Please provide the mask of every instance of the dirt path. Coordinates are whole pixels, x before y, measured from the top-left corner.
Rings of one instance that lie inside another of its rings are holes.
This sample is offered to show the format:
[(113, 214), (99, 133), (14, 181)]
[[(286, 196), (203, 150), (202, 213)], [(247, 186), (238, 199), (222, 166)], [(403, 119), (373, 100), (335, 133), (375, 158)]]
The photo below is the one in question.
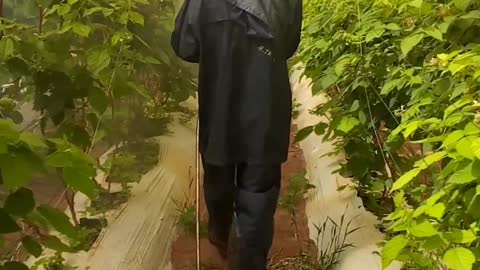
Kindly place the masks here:
[[(287, 209), (278, 208), (275, 218), (275, 236), (270, 256), (270, 260), (272, 265), (284, 259), (301, 255), (307, 255), (314, 257), (316, 253), (316, 249), (315, 245), (309, 238), (308, 222), (305, 212), (305, 200), (301, 199), (295, 207), (295, 218), (296, 226), (294, 225), (291, 214)], [(194, 235), (188, 233), (182, 232), (173, 244), (171, 258), (172, 258), (173, 270), (191, 270), (195, 269), (196, 260), (195, 241)], [(288, 191), (290, 179), (295, 176), (302, 174), (305, 168), (305, 163), (301, 149), (298, 145), (292, 144), (289, 150), (289, 158), (282, 168), (282, 185), (281, 196), (285, 195)], [(214, 247), (211, 246), (206, 238), (201, 238), (201, 258), (203, 270), (226, 269), (225, 264), (220, 257)], [(202, 220), (202, 224), (206, 224), (207, 216), (205, 204), (203, 200), (201, 202)], [(296, 128), (293, 128), (292, 135), (296, 133)]]

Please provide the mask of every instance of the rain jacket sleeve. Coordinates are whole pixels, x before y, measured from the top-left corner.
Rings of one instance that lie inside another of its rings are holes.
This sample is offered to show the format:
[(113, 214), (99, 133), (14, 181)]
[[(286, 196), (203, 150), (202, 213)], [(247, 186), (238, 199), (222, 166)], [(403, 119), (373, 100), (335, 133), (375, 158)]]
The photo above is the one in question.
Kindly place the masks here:
[(172, 34), (171, 43), (173, 49), (178, 57), (188, 62), (195, 63), (199, 63), (200, 54), (199, 31), (199, 26), (200, 0), (185, 0), (176, 18), (175, 24), (175, 28)]
[(290, 32), (288, 36), (287, 47), (287, 54), (286, 52), (287, 59), (292, 57), (295, 53), (298, 48), (300, 43), (302, 26), (303, 12), (303, 5), (301, 0), (298, 0), (295, 8), (295, 12), (292, 25), (290, 28)]

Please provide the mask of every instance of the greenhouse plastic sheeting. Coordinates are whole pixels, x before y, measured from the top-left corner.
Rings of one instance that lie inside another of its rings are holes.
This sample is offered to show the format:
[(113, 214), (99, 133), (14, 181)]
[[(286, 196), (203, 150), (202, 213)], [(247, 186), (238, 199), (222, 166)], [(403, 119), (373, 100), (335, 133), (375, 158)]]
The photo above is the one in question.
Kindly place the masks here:
[[(125, 205), (115, 211), (107, 213), (108, 225), (89, 252), (65, 255), (67, 264), (78, 267), (77, 269), (90, 270), (171, 270), (170, 260), (171, 246), (176, 237), (175, 229), (178, 216), (175, 200), (182, 202), (188, 194), (189, 186), (194, 176), (195, 146), (195, 118), (188, 124), (177, 121), (170, 125), (168, 135), (156, 138), (160, 146), (160, 161), (158, 165), (142, 177), (141, 181), (133, 186), (131, 190), (131, 197)], [(88, 204), (88, 199), (78, 193), (74, 201), (79, 212), (85, 209)], [(104, 174), (100, 172), (96, 180), (105, 187)], [(110, 151), (102, 156), (100, 162), (105, 161)], [(29, 264), (31, 265), (34, 260), (32, 259)]]
[[(300, 143), (306, 162), (307, 177), (316, 188), (308, 195), (306, 210), (309, 221), (310, 235), (312, 240), (317, 242), (318, 235), (316, 226), (320, 226), (329, 218), (339, 225), (343, 214), (346, 222), (351, 222), (350, 229), (361, 228), (346, 239), (346, 244), (353, 244), (354, 247), (348, 249), (342, 253), (337, 270), (382, 270), (379, 243), (383, 242), (383, 235), (375, 228), (379, 222), (373, 214), (365, 210), (362, 201), (357, 195), (353, 186), (351, 180), (344, 178), (334, 171), (339, 168), (339, 163), (345, 158), (340, 155), (327, 155), (335, 150), (331, 141), (323, 142), (323, 137), (312, 134)], [(326, 96), (319, 94), (312, 97), (311, 81), (301, 76), (302, 70), (298, 69), (292, 73), (292, 82), (295, 102), (301, 106), (297, 107), (298, 115), (294, 122), (300, 129), (317, 124), (321, 122), (328, 123), (327, 119), (310, 113), (312, 109), (326, 102)], [(319, 248), (326, 246), (333, 235), (328, 235), (331, 231), (328, 226), (323, 243), (316, 243)], [(399, 265), (395, 265), (388, 270), (400, 269)]]

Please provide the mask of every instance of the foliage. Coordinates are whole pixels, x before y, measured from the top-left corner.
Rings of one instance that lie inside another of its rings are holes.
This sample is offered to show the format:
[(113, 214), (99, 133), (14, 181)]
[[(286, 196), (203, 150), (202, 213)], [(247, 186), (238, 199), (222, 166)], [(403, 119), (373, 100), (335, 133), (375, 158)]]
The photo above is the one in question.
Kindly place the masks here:
[(291, 221), (295, 229), (295, 234), (298, 239), (299, 233), (298, 226), (297, 222), (296, 209), (299, 202), (303, 199), (305, 194), (310, 190), (316, 187), (311, 185), (309, 180), (305, 176), (306, 171), (303, 174), (294, 176), (290, 178), (286, 193), (282, 195), (279, 201), (279, 206), (282, 208), (287, 209), (290, 215)]
[(479, 101), (480, 55), (480, 2), (467, 0), (388, 0), (344, 1), (310, 0), (305, 5), (306, 14), (302, 50), (299, 58), (305, 65), (305, 75), (313, 79), (312, 90), (314, 94), (324, 93), (331, 99), (314, 112), (329, 118), (329, 123), (322, 123), (301, 131), (302, 138), (313, 132), (335, 141), (338, 151), (345, 151), (347, 159), (340, 171), (343, 175), (357, 179), (359, 192), (368, 208), (379, 215), (390, 214), (384, 219), (390, 238), (383, 251), (384, 268), (396, 259), (403, 262), (407, 268), (424, 269), (478, 269), (480, 257), (478, 233), (479, 229), (477, 209), (480, 175), (480, 105)]
[(340, 256), (346, 249), (354, 246), (348, 242), (348, 237), (360, 229), (360, 227), (352, 228), (352, 223), (355, 218), (346, 221), (346, 210), (342, 215), (338, 223), (329, 217), (319, 226), (315, 225), (317, 232), (317, 245), (320, 253), (319, 254), (315, 269), (322, 270), (333, 270), (340, 262)]
[(296, 207), (300, 200), (302, 200), (305, 194), (311, 189), (315, 188), (305, 176), (305, 171), (303, 174), (297, 175), (290, 178), (287, 190), (285, 194), (280, 198), (279, 205), (280, 207), (290, 209)]
[(141, 142), (128, 143), (126, 146), (118, 148), (117, 151), (118, 152), (130, 153), (136, 156), (134, 167), (135, 165), (135, 170), (141, 174), (145, 174), (158, 164), (159, 160), (160, 145), (156, 142), (143, 141)]
[(109, 167), (109, 176), (106, 182), (113, 183), (121, 183), (123, 192), (128, 194), (129, 190), (128, 183), (135, 183), (139, 182), (141, 178), (141, 174), (137, 171), (135, 167), (136, 161), (136, 156), (130, 153), (126, 152), (127, 153), (118, 153), (120, 154), (112, 153), (109, 157), (107, 163)]
[(121, 205), (127, 202), (129, 197), (129, 194), (122, 192), (109, 192), (103, 188), (99, 187), (99, 195), (96, 199), (91, 201), (90, 205), (87, 208), (88, 213), (93, 216), (96, 216), (100, 214), (104, 214), (110, 210), (117, 209)]
[[(192, 235), (196, 235), (196, 209), (194, 204), (187, 200), (183, 203), (178, 201), (174, 201), (178, 215), (178, 220), (177, 225), (186, 233)], [(200, 225), (200, 234), (202, 237), (208, 235), (208, 230), (207, 225), (201, 222)]]
[(110, 154), (105, 165), (108, 174), (107, 183), (121, 183), (124, 195), (127, 195), (129, 191), (128, 183), (137, 183), (141, 180), (141, 176), (146, 173), (159, 162), (159, 144), (155, 142), (136, 142), (132, 143), (127, 143), (126, 145), (116, 149)]
[[(92, 149), (99, 143), (116, 145), (122, 142), (139, 141), (152, 134), (158, 135), (165, 132), (169, 113), (177, 109), (180, 103), (192, 95), (195, 83), (189, 79), (189, 70), (174, 59), (168, 48), (169, 23), (173, 16), (173, 5), (171, 1), (151, 0), (16, 0), (7, 1), (0, 25), (0, 188), (8, 193), (7, 200), (0, 202), (0, 243), (5, 235), (11, 238), (18, 236), (24, 249), (37, 258), (47, 249), (56, 251), (59, 255), (54, 258), (41, 259), (44, 265), (52, 263), (62, 264), (61, 252), (76, 252), (85, 248), (92, 239), (91, 231), (78, 229), (83, 226), (76, 217), (72, 196), (68, 198), (70, 192), (81, 192), (94, 201), (100, 192), (95, 181), (97, 164), (91, 155)], [(58, 173), (67, 190), (65, 197), (70, 207), (71, 219), (59, 209), (45, 205), (38, 205), (29, 187), (33, 174), (47, 174)], [(143, 131), (139, 119), (154, 119), (160, 128), (139, 134), (130, 131)], [(39, 118), (25, 121), (20, 109), (23, 105), (31, 103)], [(144, 111), (145, 105), (153, 100), (161, 114), (151, 115)], [(7, 269), (29, 269), (21, 263), (6, 261), (0, 263)], [(133, 160), (127, 156), (117, 162), (122, 178), (126, 172), (121, 170)], [(154, 157), (147, 161), (147, 167), (155, 161)]]
[(46, 257), (48, 258), (43, 258), (39, 260), (33, 265), (31, 269), (34, 270), (38, 270), (42, 269), (49, 270), (73, 270), (77, 268), (69, 266), (68, 266), (64, 264), (64, 258), (59, 254), (54, 255), (56, 256)]

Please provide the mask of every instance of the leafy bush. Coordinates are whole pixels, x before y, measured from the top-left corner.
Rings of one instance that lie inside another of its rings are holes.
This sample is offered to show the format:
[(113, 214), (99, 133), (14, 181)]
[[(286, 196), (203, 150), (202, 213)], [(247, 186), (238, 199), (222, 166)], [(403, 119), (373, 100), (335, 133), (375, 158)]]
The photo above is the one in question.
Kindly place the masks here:
[[(97, 164), (90, 155), (93, 148), (102, 140), (116, 145), (121, 142), (139, 140), (146, 137), (130, 136), (125, 130), (132, 127), (133, 112), (143, 111), (144, 104), (154, 99), (160, 100), (156, 105), (163, 108), (165, 113), (170, 113), (173, 106), (193, 95), (194, 84), (189, 78), (187, 69), (174, 59), (169, 49), (168, 39), (160, 38), (169, 35), (169, 27), (164, 27), (173, 17), (173, 1), (155, 0), (100, 0), (96, 1), (60, 0), (17, 0), (0, 2), (5, 4), (4, 14), (0, 15), (0, 188), (7, 193), (7, 199), (0, 203), (0, 243), (5, 235), (12, 239), (17, 237), (25, 251), (38, 258), (46, 248), (60, 253), (79, 251), (85, 242), (91, 241), (91, 234), (78, 229), (81, 224), (76, 216), (73, 200), (74, 192), (82, 192), (94, 201), (99, 193), (95, 180)], [(33, 175), (52, 171), (58, 173), (65, 187), (65, 195), (72, 217), (71, 221), (60, 209), (36, 204), (32, 191), (26, 188), (30, 184)], [(37, 119), (30, 119), (25, 124), (19, 106), (31, 102), (38, 113)], [(0, 260), (0, 269), (26, 269), (22, 263)], [(50, 231), (57, 231), (61, 237), (50, 235)], [(163, 117), (161, 127), (163, 131), (167, 120)], [(60, 259), (55, 264), (63, 264)]]
[(295, 236), (299, 239), (299, 231), (297, 221), (296, 209), (298, 204), (311, 189), (315, 188), (305, 176), (306, 172), (300, 175), (296, 175), (290, 178), (288, 186), (286, 193), (281, 196), (278, 203), (279, 207), (286, 209), (289, 213), (292, 224), (295, 229)]
[(109, 176), (107, 180), (110, 183), (121, 183), (123, 192), (128, 193), (129, 191), (129, 183), (136, 183), (140, 181), (141, 175), (135, 168), (136, 159), (135, 155), (128, 153), (123, 153), (116, 155), (117, 154), (112, 154), (109, 159), (108, 163), (110, 164), (110, 172)]
[(299, 58), (305, 65), (305, 75), (313, 79), (313, 94), (324, 93), (331, 99), (314, 112), (329, 118), (329, 127), (325, 130), (326, 122), (304, 130), (302, 134), (315, 132), (335, 141), (339, 151), (345, 151), (347, 159), (339, 172), (357, 180), (359, 192), (368, 208), (383, 217), (390, 239), (384, 247), (382, 266), (386, 267), (394, 260), (400, 260), (407, 268), (422, 269), (478, 269), (480, 257), (478, 202), (480, 174), (480, 105), (479, 101), (480, 55), (480, 2), (467, 0), (438, 1), (428, 0), (342, 0), (338, 1), (310, 0), (306, 2), (306, 14), (303, 47)]

